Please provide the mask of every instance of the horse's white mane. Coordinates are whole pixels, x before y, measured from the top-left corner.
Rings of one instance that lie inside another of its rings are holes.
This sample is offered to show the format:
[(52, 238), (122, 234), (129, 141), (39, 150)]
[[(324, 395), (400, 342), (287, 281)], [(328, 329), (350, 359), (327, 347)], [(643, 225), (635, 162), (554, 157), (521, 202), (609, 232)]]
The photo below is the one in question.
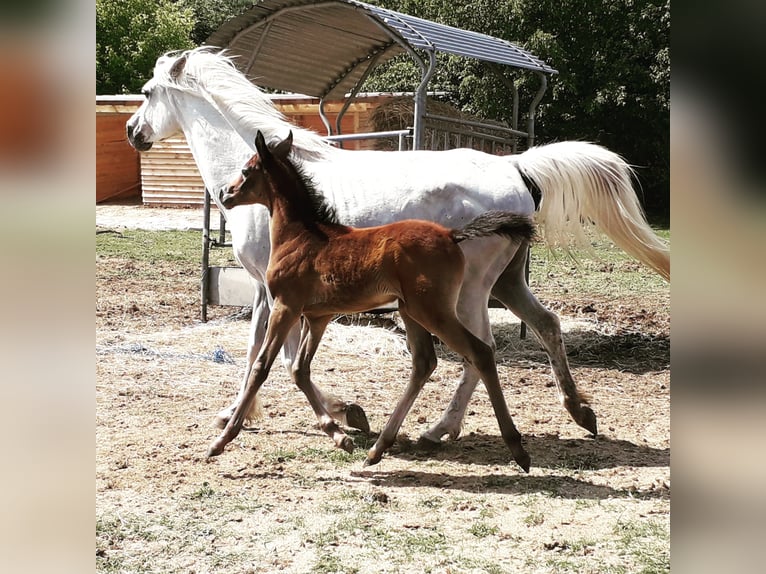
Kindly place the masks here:
[[(300, 156), (308, 155), (318, 159), (331, 153), (337, 149), (330, 145), (319, 135), (312, 131), (291, 124), (264, 93), (253, 84), (236, 68), (232, 58), (216, 47), (203, 46), (186, 52), (169, 52), (159, 58), (154, 73), (154, 79), (157, 84), (169, 88), (196, 94), (204, 98), (225, 115), (234, 116), (242, 127), (253, 134), (253, 140), (258, 130), (262, 131), (267, 141), (285, 138), (290, 129), (293, 133), (294, 145)], [(186, 55), (186, 62), (182, 72), (175, 77), (171, 77), (171, 69), (177, 58)]]

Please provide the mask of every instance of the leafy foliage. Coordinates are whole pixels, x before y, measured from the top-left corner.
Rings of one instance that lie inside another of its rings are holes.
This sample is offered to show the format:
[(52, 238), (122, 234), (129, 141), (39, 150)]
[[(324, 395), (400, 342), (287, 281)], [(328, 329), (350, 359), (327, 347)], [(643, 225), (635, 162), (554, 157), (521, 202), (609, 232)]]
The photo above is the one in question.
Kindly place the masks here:
[(193, 13), (194, 25), (191, 34), (191, 38), (195, 45), (200, 45), (217, 29), (226, 21), (239, 14), (254, 4), (253, 0), (179, 0), (179, 5), (189, 9)]
[[(442, 23), (503, 38), (528, 50), (558, 70), (538, 108), (536, 126), (537, 142), (571, 139), (587, 140), (599, 143), (621, 154), (637, 168), (647, 211), (665, 217), (669, 212), (669, 116), (670, 68), (669, 53), (670, 9), (669, 0), (476, 0), (458, 4), (449, 0), (369, 0), (375, 4)], [(429, 89), (447, 92), (449, 101), (466, 111), (488, 118), (511, 121), (512, 95), (494, 70), (478, 63), (447, 55), (440, 55), (437, 73)], [(413, 90), (421, 74), (408, 58), (402, 58), (381, 67), (368, 83), (368, 88), (379, 90)], [(516, 74), (502, 70), (507, 79), (516, 81), (523, 102), (529, 102), (540, 84), (533, 74)]]
[(97, 43), (96, 58), (97, 94), (137, 93), (151, 75), (157, 57), (167, 51), (194, 47), (190, 37), (193, 21), (191, 11), (166, 0), (96, 0), (96, 33)]
[[(509, 40), (531, 52), (558, 70), (536, 112), (537, 143), (570, 139), (594, 141), (623, 155), (637, 170), (646, 210), (664, 220), (669, 214), (670, 0), (471, 0), (461, 3), (450, 0), (367, 0), (372, 3), (420, 17)], [(199, 45), (224, 22), (253, 4), (246, 0), (97, 0), (97, 89), (99, 93), (136, 92), (150, 74), (156, 57), (165, 51)], [(520, 128), (525, 129), (524, 110), (540, 86), (535, 74), (520, 73), (445, 54), (438, 54), (438, 69), (428, 89), (447, 93), (446, 100), (465, 111), (486, 118), (511, 122), (513, 97), (500, 75), (515, 82), (521, 98)], [(411, 91), (419, 84), (421, 72), (407, 55), (394, 59), (375, 71), (364, 87), (369, 90)]]

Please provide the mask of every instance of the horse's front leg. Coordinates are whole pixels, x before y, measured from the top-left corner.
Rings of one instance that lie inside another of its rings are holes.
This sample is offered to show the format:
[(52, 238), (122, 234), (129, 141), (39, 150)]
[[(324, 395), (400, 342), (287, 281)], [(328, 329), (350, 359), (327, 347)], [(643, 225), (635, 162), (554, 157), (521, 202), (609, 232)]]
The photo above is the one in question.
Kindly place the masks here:
[[(216, 414), (215, 423), (217, 427), (223, 429), (231, 418), (236, 408), (240, 404), (255, 361), (263, 345), (265, 339), (271, 308), (268, 292), (264, 284), (260, 282), (254, 282), (255, 289), (247, 355), (247, 364), (238, 395), (233, 403)], [(256, 394), (250, 410), (245, 417), (244, 424), (248, 425), (262, 417), (262, 409), (260, 400)], [(298, 334), (297, 329), (295, 334), (291, 334), (296, 341), (292, 343), (293, 347), (297, 347)], [(289, 344), (289, 337), (285, 344), (286, 348)]]
[(336, 422), (334, 415), (328, 408), (327, 399), (311, 381), (310, 376), (310, 366), (321, 339), (333, 315), (323, 317), (318, 317), (310, 319), (304, 318), (301, 333), (298, 355), (292, 367), (292, 377), (297, 386), (306, 396), (318, 420), (320, 428), (333, 439), (336, 446), (350, 453), (354, 450), (353, 442), (341, 429)]
[(261, 386), (267, 377), (269, 371), (291, 329), (301, 316), (277, 301), (271, 314), (264, 344), (251, 370), (240, 400), (221, 434), (213, 442), (208, 449), (207, 456), (211, 457), (220, 454), (228, 443), (232, 441), (239, 433)]
[[(357, 404), (346, 401), (330, 393), (325, 392), (308, 378), (303, 382), (311, 394), (316, 396), (333, 419), (338, 420), (343, 425), (369, 433), (370, 428), (366, 414), (362, 407)], [(303, 335), (296, 324), (282, 349), (283, 357), (283, 364), (294, 376), (294, 370), (298, 362), (303, 344)]]

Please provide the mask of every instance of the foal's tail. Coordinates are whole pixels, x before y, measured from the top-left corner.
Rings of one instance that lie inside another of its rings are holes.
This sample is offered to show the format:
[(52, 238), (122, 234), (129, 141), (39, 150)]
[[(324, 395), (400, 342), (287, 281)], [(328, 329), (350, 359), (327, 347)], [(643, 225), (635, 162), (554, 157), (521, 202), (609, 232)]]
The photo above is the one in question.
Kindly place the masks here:
[(524, 241), (531, 242), (536, 236), (536, 227), (531, 217), (508, 211), (488, 211), (478, 216), (462, 228), (452, 231), (452, 237), (456, 244), (466, 240), (476, 239), (495, 235), (501, 235), (520, 243)]
[(537, 220), (547, 243), (552, 246), (587, 245), (583, 231), (585, 223), (592, 222), (617, 245), (669, 281), (670, 277), (670, 248), (650, 228), (632, 185), (633, 170), (620, 156), (600, 146), (584, 142), (568, 141), (539, 146), (513, 157), (519, 170), (540, 191), (541, 203)]

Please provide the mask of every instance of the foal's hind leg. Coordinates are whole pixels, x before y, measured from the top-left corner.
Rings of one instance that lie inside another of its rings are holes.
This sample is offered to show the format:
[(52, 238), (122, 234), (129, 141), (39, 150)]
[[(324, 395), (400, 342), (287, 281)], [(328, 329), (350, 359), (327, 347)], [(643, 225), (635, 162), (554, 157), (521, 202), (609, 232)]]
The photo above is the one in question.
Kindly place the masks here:
[(526, 254), (526, 249), (522, 249), (515, 257), (493, 288), (492, 293), (518, 317), (532, 329), (547, 352), (557, 385), (561, 402), (577, 424), (595, 435), (597, 434), (597, 417), (588, 405), (588, 399), (578, 391), (570, 370), (562, 337), (558, 317), (542, 305), (530, 291), (523, 276), (523, 271)]
[(328, 410), (324, 397), (310, 380), (310, 365), (326, 328), (332, 318), (332, 314), (324, 317), (304, 318), (301, 334), (298, 355), (292, 367), (292, 374), (294, 381), (307, 398), (317, 417), (321, 429), (332, 438), (336, 446), (350, 453), (354, 450), (353, 442), (340, 428)]
[(365, 466), (376, 464), (380, 461), (384, 452), (395, 442), (396, 436), (405, 418), (426, 381), (436, 367), (437, 362), (431, 334), (409, 316), (406, 310), (400, 306), (400, 315), (405, 325), (408, 344), (412, 358), (412, 368), (410, 380), (404, 394), (403, 394), (375, 444), (368, 453)]

